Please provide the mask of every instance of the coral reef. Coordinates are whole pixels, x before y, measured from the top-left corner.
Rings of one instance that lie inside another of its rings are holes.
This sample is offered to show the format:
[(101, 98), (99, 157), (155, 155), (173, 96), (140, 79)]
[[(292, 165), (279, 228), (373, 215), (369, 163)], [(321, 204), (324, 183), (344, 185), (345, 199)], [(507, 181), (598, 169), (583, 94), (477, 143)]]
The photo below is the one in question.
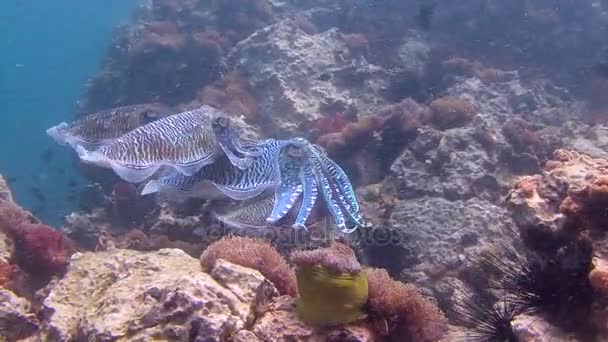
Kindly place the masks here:
[(597, 310), (597, 303), (605, 293), (605, 263), (606, 255), (605, 224), (605, 212), (607, 205), (605, 198), (604, 179), (608, 165), (605, 159), (596, 158), (571, 150), (560, 149), (555, 151), (553, 158), (547, 162), (542, 173), (518, 178), (507, 198), (507, 205), (521, 231), (525, 243), (536, 252), (529, 257), (517, 256), (510, 258), (515, 264), (502, 267), (506, 275), (503, 287), (517, 298), (520, 304), (543, 318), (549, 324), (568, 333), (582, 335), (585, 339), (605, 333), (602, 322), (604, 313)]
[(200, 262), (179, 250), (165, 249), (155, 252), (140, 252), (117, 249), (105, 252), (77, 254), (72, 258), (67, 275), (54, 285), (43, 303), (46, 317), (41, 329), (40, 338), (50, 340), (67, 340), (77, 338), (95, 338), (102, 336), (121, 341), (150, 338), (180, 340), (190, 337), (206, 338), (210, 336), (225, 338), (246, 327), (255, 307), (255, 300), (265, 301), (264, 294), (272, 295), (273, 291), (262, 291), (263, 286), (268, 286), (259, 272), (224, 262), (219, 260), (209, 274), (200, 271)]
[(18, 341), (31, 335), (37, 331), (39, 323), (35, 315), (32, 311), (31, 305), (26, 299), (19, 297), (9, 290), (0, 287), (0, 340), (11, 341)]
[[(372, 94), (378, 94), (380, 89), (388, 86), (389, 75), (381, 69), (343, 51), (349, 50), (340, 31), (335, 28), (320, 31), (313, 35), (306, 34), (299, 28), (296, 20), (285, 19), (253, 34), (238, 44), (231, 52), (228, 58), (228, 65), (233, 69), (247, 75), (260, 107), (259, 124), (263, 131), (291, 135), (305, 135), (308, 127), (314, 122), (327, 114), (332, 115), (338, 112), (351, 113), (368, 113), (378, 104), (370, 100), (377, 98)], [(355, 85), (351, 80), (358, 80)]]
[(243, 237), (225, 237), (212, 244), (205, 250), (201, 256), (201, 264), (203, 268), (209, 270), (213, 268), (218, 259), (224, 259), (233, 263), (259, 270), (268, 279), (273, 282), (281, 294), (286, 294), (292, 296), (297, 296), (297, 286), (294, 272), (279, 253), (269, 244), (261, 240)]
[(551, 231), (557, 231), (564, 227), (576, 230), (587, 229), (605, 229), (606, 188), (604, 184), (606, 175), (608, 175), (608, 163), (605, 159), (593, 158), (575, 151), (561, 149), (554, 152), (554, 158), (546, 163), (543, 174), (523, 177), (518, 180), (509, 194), (508, 201), (511, 210), (515, 213), (514, 217), (520, 226), (542, 226)]
[[(606, 233), (608, 130), (597, 124), (606, 122), (606, 78), (601, 67), (607, 6), (605, 2), (569, 2), (555, 8), (554, 1), (491, 2), (479, 0), (428, 5), (418, 1), (271, 1), (261, 0), (193, 1), (164, 0), (147, 2), (118, 33), (97, 76), (91, 82), (81, 104), (88, 111), (125, 104), (159, 101), (182, 109), (208, 103), (254, 125), (248, 131), (274, 137), (304, 136), (324, 147), (354, 181), (363, 211), (374, 225), (349, 238), (363, 265), (383, 268), (402, 283), (390, 280), (384, 271), (368, 271), (369, 303), (379, 303), (367, 321), (323, 332), (300, 322), (297, 315), (297, 299), (287, 296), (271, 298), (255, 312), (255, 325), (241, 330), (227, 329), (235, 340), (251, 341), (286, 338), (305, 340), (371, 340), (386, 337), (421, 340), (434, 338), (430, 326), (399, 324), (407, 321), (418, 322), (429, 308), (430, 322), (444, 322), (413, 287), (436, 296), (442, 308), (459, 296), (448, 289), (453, 282), (488, 284), (496, 275), (480, 267), (481, 257), (487, 253), (505, 258), (503, 245), (514, 245), (516, 227), (520, 229), (527, 244), (522, 250), (538, 255), (559, 273), (558, 282), (571, 290), (558, 258), (583, 237), (591, 237), (595, 269), (577, 273), (578, 282), (599, 297), (605, 296), (608, 253)], [(105, 259), (115, 246), (150, 251), (165, 247), (179, 247), (195, 258), (208, 243), (232, 231), (214, 226), (207, 216), (209, 207), (200, 202), (176, 206), (160, 198), (134, 217), (130, 216), (141, 203), (129, 189), (118, 186), (112, 195), (113, 179), (107, 183), (105, 194), (112, 198), (105, 208), (72, 215), (63, 231), (87, 249), (108, 250), (99, 254)], [(262, 242), (224, 238), (205, 252), (201, 260), (207, 272), (223, 264), (222, 255), (231, 262), (260, 270), (283, 294), (297, 295), (295, 273), (276, 251)], [(535, 313), (515, 316), (510, 325), (519, 339), (559, 340), (568, 334), (565, 324)], [(264, 235), (282, 254), (311, 241), (282, 232)], [(19, 259), (4, 251), (0, 232), (0, 262)], [(392, 298), (389, 290), (411, 294), (411, 298)], [(380, 332), (371, 321), (389, 324)], [(83, 334), (93, 337), (95, 329), (82, 328)], [(602, 319), (583, 311), (580, 318)], [(161, 334), (180, 330), (172, 325)]]
[(16, 250), (16, 260), (19, 268), (35, 275), (46, 276), (60, 273), (64, 271), (72, 249), (64, 235), (53, 228), (40, 223), (30, 214), (15, 204), (7, 201), (0, 200), (0, 228), (12, 236), (15, 242)]
[(437, 306), (422, 296), (418, 289), (410, 284), (405, 284), (392, 279), (384, 269), (364, 269), (369, 283), (369, 295), (368, 306), (372, 315), (386, 321), (387, 330), (385, 333), (388, 339), (394, 341), (437, 341), (445, 334), (447, 327), (445, 318)]

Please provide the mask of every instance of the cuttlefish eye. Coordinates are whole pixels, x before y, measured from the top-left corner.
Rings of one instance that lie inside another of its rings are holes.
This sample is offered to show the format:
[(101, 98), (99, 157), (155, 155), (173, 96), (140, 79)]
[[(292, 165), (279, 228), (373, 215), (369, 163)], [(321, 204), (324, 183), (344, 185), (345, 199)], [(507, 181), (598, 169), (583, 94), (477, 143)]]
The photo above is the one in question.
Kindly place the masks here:
[(151, 111), (144, 111), (142, 114), (143, 120), (146, 124), (155, 120), (159, 117), (159, 114), (155, 112)]
[(217, 117), (213, 122), (214, 127), (219, 128), (227, 128), (229, 125), (230, 121), (228, 118), (224, 117)]
[(301, 147), (292, 145), (290, 146), (288, 146), (286, 152), (288, 156), (300, 159), (304, 157), (304, 151)]

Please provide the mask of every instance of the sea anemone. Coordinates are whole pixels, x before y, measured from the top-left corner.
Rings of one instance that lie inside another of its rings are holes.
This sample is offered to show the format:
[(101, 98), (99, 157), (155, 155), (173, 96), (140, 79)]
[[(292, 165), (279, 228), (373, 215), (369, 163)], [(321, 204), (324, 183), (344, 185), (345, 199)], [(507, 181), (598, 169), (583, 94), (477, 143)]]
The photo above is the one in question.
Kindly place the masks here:
[(440, 129), (446, 129), (460, 126), (472, 119), (475, 113), (475, 108), (471, 103), (465, 100), (455, 97), (446, 96), (446, 97), (437, 98), (430, 103), (429, 107), (432, 112), (432, 123)]
[(385, 269), (363, 269), (368, 279), (369, 289), (369, 296), (367, 306), (367, 310), (374, 320), (386, 322), (382, 326), (387, 327), (386, 331), (379, 331), (379, 333), (386, 336), (389, 341), (411, 341), (428, 342), (440, 340), (446, 332), (447, 326), (445, 317), (439, 308), (432, 302), (423, 296), (415, 286), (396, 281), (391, 278)]
[(292, 254), (292, 262), (297, 266), (296, 273), (299, 295), (297, 306), (298, 316), (306, 323), (318, 326), (330, 326), (351, 323), (364, 317), (363, 309), (368, 297), (368, 285), (366, 276), (361, 270), (361, 266), (357, 260), (353, 250), (345, 244), (335, 241), (330, 247), (317, 249), (309, 251), (297, 251)]

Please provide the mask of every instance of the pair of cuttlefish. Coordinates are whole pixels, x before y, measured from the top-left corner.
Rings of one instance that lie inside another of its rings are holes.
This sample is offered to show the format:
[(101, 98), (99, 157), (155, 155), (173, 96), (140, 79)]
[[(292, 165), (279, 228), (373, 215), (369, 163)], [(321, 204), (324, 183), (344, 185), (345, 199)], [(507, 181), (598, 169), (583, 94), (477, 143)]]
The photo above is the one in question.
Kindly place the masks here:
[[(60, 143), (74, 148), (83, 162), (112, 169), (120, 178), (132, 183), (146, 182), (141, 191), (142, 195), (160, 192), (179, 198), (197, 197), (211, 199), (226, 198), (245, 202), (239, 207), (218, 217), (224, 222), (243, 227), (253, 227), (283, 223), (287, 220), (293, 221), (292, 228), (305, 228), (320, 194), (338, 229), (344, 232), (351, 232), (364, 223), (352, 185), (341, 167), (328, 157), (322, 148), (302, 138), (294, 138), (285, 140), (267, 139), (259, 141), (242, 139), (237, 128), (227, 116), (213, 107), (207, 106), (175, 114), (168, 114), (153, 105), (133, 105), (90, 114), (70, 123), (62, 123), (47, 130), (48, 134)], [(297, 212), (290, 210), (298, 206)]]

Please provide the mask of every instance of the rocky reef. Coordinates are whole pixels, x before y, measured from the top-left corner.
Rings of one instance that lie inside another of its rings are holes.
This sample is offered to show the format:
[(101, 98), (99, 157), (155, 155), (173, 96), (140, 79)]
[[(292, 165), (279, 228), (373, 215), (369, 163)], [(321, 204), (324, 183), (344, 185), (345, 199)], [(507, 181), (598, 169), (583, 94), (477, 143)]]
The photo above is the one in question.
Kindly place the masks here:
[[(486, 0), (430, 4), (423, 1), (280, 1), (252, 0), (203, 1), (143, 0), (130, 22), (117, 31), (99, 73), (92, 78), (80, 104), (81, 113), (140, 103), (159, 103), (175, 112), (207, 103), (222, 110), (238, 123), (249, 138), (302, 136), (323, 147), (350, 177), (369, 226), (347, 236), (320, 227), (306, 232), (287, 229), (237, 230), (218, 223), (211, 214), (213, 203), (194, 199), (178, 203), (162, 196), (139, 197), (136, 185), (118, 182), (113, 178), (82, 168), (84, 176), (100, 183), (82, 211), (72, 213), (58, 230), (45, 225), (13, 203), (7, 184), (0, 178), (0, 292), (0, 331), (9, 341), (23, 338), (55, 340), (182, 340), (283, 341), (404, 341), (465, 340), (484, 326), (507, 328), (483, 334), (530, 341), (607, 339), (608, 241), (606, 234), (608, 199), (608, 72), (605, 40), (608, 4), (603, 1), (565, 2), (557, 8), (551, 0), (500, 3)], [(524, 290), (538, 297), (532, 309), (495, 310), (507, 289), (515, 297)], [(343, 296), (317, 297), (297, 289), (301, 283), (331, 289), (336, 282), (351, 290)], [(317, 303), (332, 304), (334, 299), (357, 303), (351, 311), (333, 307), (331, 320), (316, 313)], [(335, 239), (349, 246), (346, 265), (329, 261)], [(460, 315), (479, 320), (472, 323), (455, 319), (469, 295), (487, 301)], [(544, 284), (539, 288), (522, 288), (504, 281), (510, 278)], [(580, 294), (576, 302), (563, 299), (557, 307), (547, 297), (566, 299), (571, 292)], [(312, 269), (320, 274), (321, 284), (306, 278)], [(575, 312), (580, 320), (560, 318), (559, 312)], [(340, 322), (328, 328), (315, 326), (318, 320)], [(313, 300), (307, 304), (301, 318), (301, 298)]]

